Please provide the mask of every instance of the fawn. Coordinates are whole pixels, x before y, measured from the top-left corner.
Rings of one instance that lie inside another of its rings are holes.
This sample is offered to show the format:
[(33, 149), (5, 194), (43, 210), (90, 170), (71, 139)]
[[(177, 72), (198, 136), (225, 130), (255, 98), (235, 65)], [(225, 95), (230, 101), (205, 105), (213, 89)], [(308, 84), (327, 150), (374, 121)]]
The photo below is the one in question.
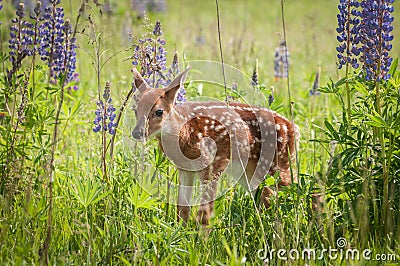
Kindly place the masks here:
[[(157, 138), (161, 148), (170, 160), (177, 166), (179, 177), (178, 200), (178, 220), (182, 219), (185, 225), (188, 220), (190, 211), (193, 180), (198, 176), (204, 186), (198, 212), (198, 223), (204, 226), (208, 225), (213, 209), (218, 179), (230, 164), (233, 173), (248, 191), (254, 192), (267, 173), (272, 175), (278, 170), (280, 175), (279, 187), (291, 184), (292, 180), (296, 181), (296, 175), (291, 175), (290, 167), (295, 157), (295, 144), (299, 142), (299, 132), (297, 126), (282, 116), (266, 108), (239, 103), (209, 102), (188, 102), (178, 105), (174, 104), (175, 97), (187, 74), (188, 70), (182, 73), (173, 80), (169, 86), (164, 89), (151, 89), (137, 70), (133, 69), (135, 84), (140, 93), (136, 110), (137, 124), (132, 133), (132, 137), (139, 140), (153, 136)], [(275, 192), (268, 187), (264, 187), (261, 194), (261, 201), (268, 209), (269, 203), (269, 197)]]

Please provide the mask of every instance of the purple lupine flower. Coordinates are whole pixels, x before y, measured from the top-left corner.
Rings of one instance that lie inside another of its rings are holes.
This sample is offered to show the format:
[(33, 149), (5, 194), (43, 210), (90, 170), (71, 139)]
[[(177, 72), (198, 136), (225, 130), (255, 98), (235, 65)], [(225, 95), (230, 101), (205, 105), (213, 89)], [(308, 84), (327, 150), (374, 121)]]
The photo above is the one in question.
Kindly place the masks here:
[[(0, 0), (0, 11), (2, 9), (3, 5), (2, 4), (2, 0)], [(0, 26), (2, 24), (0, 20)]]
[(96, 133), (102, 130), (112, 135), (115, 134), (116, 121), (115, 123), (114, 121), (116, 117), (116, 113), (115, 115), (116, 108), (111, 104), (112, 100), (110, 92), (110, 83), (111, 82), (107, 81), (105, 88), (103, 92), (103, 100), (98, 101), (97, 104), (98, 107), (95, 112), (96, 116), (93, 123), (94, 123), (93, 131)]
[(152, 12), (166, 12), (167, 7), (166, 5), (166, 1), (164, 0), (131, 0), (131, 6), (137, 13), (138, 18), (144, 18), (147, 11)]
[(153, 35), (157, 36), (161, 36), (162, 34), (161, 28), (161, 24), (159, 20), (157, 20), (155, 24), (154, 30), (153, 31)]
[(273, 94), (270, 94), (268, 97), (268, 104), (270, 105), (274, 102), (275, 98), (274, 98)]
[(274, 64), (274, 76), (276, 81), (280, 78), (286, 78), (288, 77), (289, 63), (289, 57), (290, 55), (288, 50), (286, 46), (286, 42), (285, 41), (281, 41), (279, 46), (277, 47), (275, 51)]
[(251, 80), (252, 80), (251, 85), (254, 87), (259, 85), (258, 78), (258, 74), (257, 63), (255, 68), (254, 68)]
[(168, 71), (165, 76), (167, 80), (166, 82), (169, 84), (170, 83), (171, 83), (174, 78), (180, 73), (179, 66), (179, 59), (178, 52), (175, 52), (171, 66), (168, 70)]
[(131, 7), (137, 12), (137, 16), (138, 18), (142, 18), (146, 16), (145, 15), (147, 10), (147, 1), (143, 0), (132, 0), (131, 3)]
[(309, 95), (312, 96), (316, 95), (320, 95), (320, 91), (318, 91), (318, 89), (320, 86), (320, 68), (316, 73), (315, 78), (314, 80), (312, 89), (309, 91)]
[[(165, 76), (166, 82), (165, 82), (167, 85), (171, 83), (174, 78), (180, 73), (179, 66), (179, 59), (178, 52), (175, 52), (172, 62), (172, 63)], [(180, 104), (186, 101), (186, 91), (184, 87), (181, 87), (178, 92), (176, 100), (176, 104)]]
[(392, 13), (394, 10), (392, 4), (395, 0), (363, 0), (361, 3), (362, 10), (361, 15), (362, 23), (361, 21), (362, 27), (360, 32), (362, 45), (361, 50), (362, 51), (360, 59), (363, 64), (363, 69), (367, 80), (386, 80), (390, 78), (389, 70), (393, 59), (388, 55), (392, 48), (391, 42), (393, 38), (392, 32), (393, 28), (392, 23), (394, 19)]
[(41, 55), (41, 59), (46, 62), (50, 69), (51, 76), (54, 80), (60, 77), (60, 74), (64, 72), (64, 65), (61, 63), (65, 61), (65, 56), (63, 44), (65, 40), (64, 17), (64, 11), (62, 7), (57, 7), (61, 0), (49, 0), (53, 5), (46, 7), (43, 15), (44, 23), (40, 25), (39, 31), (39, 35), (41, 38), (39, 53)]
[[(72, 81), (76, 82), (75, 83), (72, 88), (75, 92), (76, 91), (80, 88), (79, 87), (77, 84), (78, 84), (80, 80), (79, 78), (79, 74), (78, 73), (74, 73), (71, 80), (70, 79), (70, 83)], [(71, 88), (72, 87), (68, 87), (69, 91)]]
[[(151, 38), (139, 39), (138, 42), (133, 49), (132, 63), (135, 67), (140, 65), (140, 72), (144, 79), (151, 87), (156, 88), (164, 87), (168, 86), (171, 82), (179, 73), (178, 53), (176, 52), (173, 59), (171, 67), (167, 70), (166, 63), (166, 49), (164, 48), (166, 41), (160, 37), (162, 34), (161, 25), (160, 21), (157, 21), (152, 32), (155, 38)], [(176, 104), (180, 104), (186, 101), (186, 90), (182, 87), (178, 92), (176, 100)]]
[(146, 82), (152, 87), (157, 88), (168, 85), (166, 78), (163, 73), (166, 71), (166, 51), (164, 47), (166, 43), (164, 39), (160, 38), (162, 34), (160, 21), (157, 21), (153, 30), (153, 34), (155, 37), (155, 39), (151, 38), (139, 39), (138, 44), (134, 46), (132, 60), (133, 58), (132, 64), (135, 66), (139, 65), (141, 68), (141, 73)]
[[(65, 39), (64, 49), (63, 52), (65, 55), (65, 61), (61, 63), (65, 66), (64, 67), (66, 76), (65, 79), (65, 83), (68, 83), (73, 81), (77, 82), (79, 81), (77, 72), (76, 74), (75, 72), (76, 68), (76, 53), (75, 51), (77, 47), (75, 43), (76, 41), (72, 34), (73, 33), (72, 26), (69, 20), (66, 20), (64, 27)], [(78, 87), (75, 83), (74, 87), (74, 91), (78, 89)]]
[(350, 0), (341, 0), (339, 6), (338, 25), (337, 32), (339, 33), (338, 38), (340, 44), (337, 48), (339, 63), (339, 68), (346, 64), (351, 64), (354, 68), (358, 68), (357, 57), (363, 65), (363, 71), (367, 80), (386, 80), (390, 78), (389, 70), (393, 59), (389, 56), (392, 46), (393, 35), (391, 33), (393, 29), (392, 23), (394, 19), (392, 13), (394, 9), (392, 4), (395, 0), (364, 0), (360, 1)]
[(10, 27), (10, 36), (9, 45), (10, 53), (9, 51), (10, 60), (15, 68), (19, 68), (23, 59), (27, 56), (32, 55), (32, 50), (33, 38), (34, 32), (32, 28), (33, 26), (32, 24), (24, 20), (25, 15), (24, 8), (24, 4), (20, 3), (18, 7), (16, 14), (16, 18), (11, 20), (12, 24)]
[(233, 95), (238, 93), (238, 84), (236, 82), (232, 82), (232, 85), (230, 90), (232, 91), (232, 95), (227, 95), (225, 99), (225, 102), (230, 103), (235, 101), (235, 96)]
[(268, 105), (271, 106), (275, 99), (274, 96), (274, 86), (271, 86), (271, 91), (268, 97)]
[(33, 46), (32, 51), (35, 55), (38, 51), (39, 47), (38, 45), (40, 41), (39, 36), (39, 30), (40, 22), (44, 19), (41, 15), (41, 14), (43, 10), (42, 2), (38, 1), (35, 7), (33, 12), (30, 16), (31, 19), (34, 20), (33, 27), (34, 34), (33, 35)]
[(360, 9), (360, 3), (355, 0), (341, 0), (338, 6), (339, 12), (337, 16), (338, 26), (336, 30), (338, 34), (337, 39), (339, 43), (338, 47), (336, 49), (338, 53), (337, 55), (338, 61), (338, 68), (340, 69), (347, 64), (351, 64), (353, 68), (358, 68), (359, 65), (357, 59), (360, 53), (360, 48), (358, 47), (360, 42), (360, 38), (359, 33), (361, 25), (360, 17), (361, 13)]
[[(51, 81), (55, 82), (64, 75), (64, 85), (73, 81), (78, 82), (78, 77), (75, 72), (76, 68), (76, 40), (73, 36), (72, 26), (69, 20), (64, 21), (64, 11), (62, 7), (58, 7), (60, 0), (50, 0), (52, 5), (45, 8), (45, 11), (43, 15), (44, 22), (39, 29), (39, 34), (41, 38), (39, 53), (43, 61), (46, 61), (50, 69)], [(78, 89), (77, 85), (74, 85), (74, 90)]]

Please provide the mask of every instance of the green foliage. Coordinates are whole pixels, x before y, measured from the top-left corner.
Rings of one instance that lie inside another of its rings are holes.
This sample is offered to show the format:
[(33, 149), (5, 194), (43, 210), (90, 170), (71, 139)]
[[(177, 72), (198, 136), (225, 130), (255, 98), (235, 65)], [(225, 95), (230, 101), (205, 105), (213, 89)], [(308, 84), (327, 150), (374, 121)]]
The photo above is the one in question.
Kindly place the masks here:
[(75, 179), (72, 182), (70, 186), (70, 190), (73, 196), (83, 208), (85, 210), (90, 206), (95, 204), (107, 196), (108, 196), (109, 192), (103, 192), (104, 188), (102, 186), (101, 182), (97, 181), (93, 181), (87, 177), (85, 183), (83, 180)]
[[(345, 105), (342, 103), (342, 122), (338, 121), (334, 124), (325, 119), (325, 129), (326, 140), (320, 143), (329, 143), (333, 152), (327, 174), (327, 188), (331, 195), (331, 200), (343, 208), (343, 221), (350, 221), (341, 224), (342, 230), (351, 230), (360, 229), (359, 233), (353, 236), (363, 245), (376, 234), (390, 234), (389, 243), (395, 243), (397, 233), (396, 228), (400, 200), (399, 195), (399, 174), (397, 168), (400, 162), (399, 152), (399, 143), (400, 133), (398, 112), (400, 95), (398, 80), (400, 76), (400, 72), (396, 70), (397, 66), (397, 60), (394, 61), (391, 71), (391, 79), (381, 84), (371, 83), (358, 76), (351, 76), (336, 83), (332, 83), (321, 90), (325, 92), (334, 94), (343, 103), (341, 99), (343, 90), (346, 85), (350, 86), (355, 98), (352, 103), (351, 114), (352, 119), (350, 126), (345, 113)], [(378, 110), (377, 103), (376, 85), (381, 90), (379, 99), (382, 103), (382, 111)], [(385, 186), (385, 177), (388, 181)], [(346, 131), (350, 127), (351, 132)], [(387, 185), (387, 192), (384, 192)]]
[[(287, 9), (288, 46), (291, 51), (291, 87), (294, 104), (294, 120), (299, 125), (302, 137), (299, 153), (299, 183), (280, 190), (271, 200), (271, 207), (267, 211), (261, 207), (258, 196), (263, 186), (277, 188), (278, 176), (267, 177), (254, 197), (239, 187), (230, 190), (215, 202), (215, 211), (208, 234), (200, 230), (195, 221), (196, 206), (192, 211), (189, 223), (185, 228), (176, 219), (176, 206), (170, 203), (169, 184), (177, 182), (177, 171), (153, 140), (144, 144), (130, 143), (130, 122), (123, 123), (124, 116), (130, 117), (131, 107), (123, 113), (113, 144), (92, 132), (96, 103), (107, 80), (111, 82), (111, 93), (116, 106), (121, 106), (131, 89), (130, 61), (131, 51), (127, 50), (126, 36), (120, 36), (122, 25), (128, 25), (136, 39), (151, 28), (148, 20), (140, 21), (125, 1), (111, 1), (115, 13), (98, 12), (102, 8), (91, 3), (77, 22), (78, 70), (80, 74), (80, 89), (76, 91), (67, 89), (72, 84), (49, 83), (49, 68), (38, 62), (23, 61), (21, 68), (9, 78), (10, 65), (7, 48), (8, 20), (14, 11), (9, 0), (0, 12), (0, 43), (0, 253), (0, 265), (40, 264), (48, 227), (52, 233), (49, 255), (49, 264), (182, 265), (260, 265), (264, 262), (272, 265), (297, 264), (324, 265), (340, 265), (346, 262), (325, 257), (321, 260), (282, 261), (275, 256), (268, 261), (258, 255), (276, 249), (335, 248), (338, 237), (346, 237), (350, 248), (369, 248), (375, 253), (395, 254), (400, 262), (400, 135), (400, 75), (396, 59), (391, 68), (392, 78), (380, 85), (381, 111), (376, 108), (376, 84), (369, 83), (356, 73), (342, 79), (333, 61), (335, 41), (332, 37), (335, 15), (335, 1), (284, 1)], [(273, 81), (272, 72), (273, 51), (280, 38), (273, 39), (279, 29), (279, 1), (221, 1), (223, 50), (226, 61), (250, 75), (255, 59), (259, 60), (259, 89), (267, 98), (273, 92), (275, 99), (270, 108), (288, 115), (286, 80)], [(176, 49), (181, 52), (182, 61), (193, 59), (219, 60), (213, 29), (215, 25), (215, 7), (212, 1), (194, 1), (189, 4), (170, 0), (167, 14), (149, 14), (150, 20), (161, 19), (169, 53)], [(320, 95), (308, 96), (315, 71), (322, 64)], [(80, 1), (62, 1), (73, 22), (78, 15)], [(352, 90), (351, 124), (346, 114), (345, 91), (346, 85)], [(49, 183), (51, 179), (53, 187), (52, 223), (49, 225)], [(198, 87), (188, 81), (187, 98), (199, 96)], [(223, 96), (222, 90), (210, 90), (200, 96)], [(58, 109), (60, 114), (56, 141), (52, 138)], [(53, 147), (55, 161), (51, 176), (49, 163)], [(384, 195), (384, 171), (387, 171), (387, 201)], [(204, 37), (205, 44), (194, 43), (197, 37)], [(112, 144), (115, 152), (109, 155)], [(398, 44), (394, 44), (394, 50), (398, 52)]]

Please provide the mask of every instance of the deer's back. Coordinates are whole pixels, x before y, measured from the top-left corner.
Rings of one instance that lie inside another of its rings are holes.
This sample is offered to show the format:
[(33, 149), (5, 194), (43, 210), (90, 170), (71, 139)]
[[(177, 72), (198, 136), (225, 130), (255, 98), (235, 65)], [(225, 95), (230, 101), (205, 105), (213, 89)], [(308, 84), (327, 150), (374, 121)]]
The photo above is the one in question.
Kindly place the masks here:
[[(249, 156), (249, 161), (255, 161), (262, 164), (267, 161), (265, 151), (272, 153), (273, 161), (280, 162), (279, 164), (289, 166), (289, 160), (288, 151), (293, 156), (295, 149), (295, 142), (294, 138), (298, 135), (297, 128), (291, 121), (271, 110), (261, 107), (238, 103), (232, 103), (228, 105), (224, 103), (212, 102), (188, 102), (176, 107), (176, 111), (185, 122), (180, 131), (179, 144), (182, 151), (185, 156), (190, 159), (194, 159), (199, 157), (203, 149), (208, 149), (201, 145), (201, 141), (206, 138), (212, 139), (216, 144), (217, 150), (215, 156), (216, 159), (226, 158), (229, 159), (231, 152), (231, 140), (232, 134), (239, 132), (245, 133), (238, 136), (236, 140), (240, 141), (241, 145), (249, 147), (250, 151)], [(271, 168), (272, 173), (277, 169)]]

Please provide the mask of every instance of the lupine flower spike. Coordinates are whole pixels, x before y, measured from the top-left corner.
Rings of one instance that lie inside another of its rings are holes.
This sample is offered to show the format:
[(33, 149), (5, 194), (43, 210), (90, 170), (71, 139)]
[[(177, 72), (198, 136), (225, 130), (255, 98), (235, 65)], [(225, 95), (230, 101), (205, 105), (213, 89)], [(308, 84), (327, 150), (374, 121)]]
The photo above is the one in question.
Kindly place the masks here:
[(103, 100), (98, 101), (97, 104), (98, 108), (95, 112), (96, 116), (94, 120), (94, 124), (93, 131), (96, 133), (101, 131), (102, 130), (112, 135), (115, 134), (115, 130), (116, 124), (114, 121), (116, 117), (115, 113), (116, 109), (112, 104), (111, 105), (112, 99), (110, 93), (110, 83), (111, 82), (107, 81), (103, 94)]
[(20, 3), (18, 7), (16, 14), (16, 18), (11, 20), (12, 24), (10, 28), (10, 34), (9, 47), (10, 51), (9, 53), (10, 57), (9, 58), (13, 65), (13, 72), (20, 68), (22, 60), (26, 57), (32, 55), (32, 50), (33, 38), (34, 32), (32, 28), (33, 26), (32, 24), (24, 20), (25, 15), (24, 10), (24, 4)]
[(179, 58), (177, 50), (174, 55), (173, 60), (171, 66), (165, 76), (168, 84), (171, 83), (174, 78), (180, 73), (179, 66)]
[(359, 66), (357, 59), (360, 53), (359, 42), (360, 44), (360, 38), (359, 33), (361, 25), (360, 19), (361, 11), (359, 10), (360, 4), (358, 1), (352, 0), (341, 0), (338, 6), (339, 12), (337, 16), (338, 23), (337, 32), (338, 34), (337, 39), (339, 43), (338, 47), (336, 49), (338, 53), (337, 55), (338, 59), (338, 68), (340, 69), (347, 64), (349, 64), (354, 68), (358, 68)]
[(164, 47), (166, 42), (161, 37), (162, 33), (160, 21), (157, 21), (154, 28), (152, 33), (155, 37), (153, 38), (138, 39), (138, 44), (134, 46), (134, 50), (132, 58), (133, 59), (132, 64), (135, 66), (140, 66), (140, 70), (141, 74), (148, 84), (152, 87), (157, 88), (168, 86), (166, 78), (163, 73), (166, 69), (166, 51)]
[[(1, 10), (3, 6), (2, 6), (1, 2), (2, 4), (2, 0), (0, 0), (0, 10)], [(0, 20), (0, 26), (2, 24)]]
[(288, 50), (286, 46), (286, 42), (285, 41), (281, 41), (279, 46), (277, 47), (275, 51), (274, 66), (274, 76), (276, 81), (280, 79), (281, 78), (286, 78), (288, 77), (289, 63), (289, 59), (290, 55)]
[[(167, 79), (167, 83), (170, 84), (175, 77), (180, 73), (179, 66), (179, 61), (178, 52), (175, 52), (171, 67), (169, 69), (167, 75), (166, 73)], [(185, 98), (186, 92), (186, 91), (184, 87), (182, 86), (178, 92), (176, 100), (176, 104), (180, 104), (186, 101), (186, 96)]]
[(259, 85), (258, 78), (258, 60), (256, 60), (255, 66), (253, 72), (251, 80), (252, 79), (251, 85), (254, 87), (258, 86)]
[(51, 0), (52, 5), (45, 8), (45, 11), (43, 15), (44, 23), (40, 27), (39, 36), (40, 34), (41, 40), (39, 54), (41, 55), (41, 59), (46, 62), (50, 69), (50, 75), (54, 80), (58, 78), (60, 73), (63, 72), (63, 66), (58, 64), (64, 61), (65, 54), (63, 53), (64, 49), (63, 44), (65, 39), (64, 32), (64, 12), (63, 8), (57, 6), (60, 2), (60, 0)]
[[(64, 12), (63, 8), (58, 6), (60, 4), (60, 0), (50, 0), (51, 4), (47, 7), (46, 7), (43, 15), (44, 23), (40, 25), (39, 31), (40, 41), (39, 56), (40, 54), (42, 60), (45, 61), (50, 69), (51, 82), (55, 83), (60, 78), (65, 74), (64, 85), (74, 81), (78, 81), (78, 77), (75, 72), (76, 68), (76, 41), (73, 35), (72, 25), (69, 20), (64, 21)], [(75, 91), (78, 87), (74, 84)]]
[(311, 96), (316, 95), (320, 95), (320, 91), (316, 90), (320, 87), (320, 75), (321, 69), (319, 68), (320, 69), (316, 72), (314, 80), (312, 89), (309, 91), (309, 95)]
[(392, 13), (394, 10), (392, 4), (395, 0), (379, 0), (375, 1), (367, 0), (361, 1), (362, 13), (362, 24), (363, 26), (360, 32), (362, 46), (361, 48), (362, 54), (360, 59), (363, 63), (363, 69), (367, 80), (388, 80), (390, 77), (389, 71), (393, 59), (389, 55), (390, 50), (391, 52), (392, 46), (391, 41), (393, 40), (393, 36), (391, 33), (393, 29), (392, 23), (394, 19)]
[[(232, 94), (237, 94), (238, 92), (238, 84), (235, 82), (233, 82), (231, 88)], [(227, 95), (225, 101), (228, 103), (234, 102), (235, 100), (235, 96), (231, 95)]]
[[(143, 78), (151, 87), (156, 88), (164, 87), (168, 86), (173, 79), (180, 73), (178, 58), (178, 53), (176, 52), (173, 59), (171, 67), (167, 70), (166, 63), (166, 51), (164, 47), (166, 43), (164, 39), (161, 38), (162, 34), (161, 24), (160, 21), (156, 21), (154, 28), (152, 32), (153, 38), (145, 38), (139, 39), (137, 44), (133, 47), (132, 63), (134, 67), (140, 66), (140, 71)], [(185, 97), (186, 93), (185, 89), (182, 87), (178, 93), (176, 101), (176, 105), (186, 101)]]
[(42, 12), (42, 2), (38, 1), (34, 9), (34, 11), (30, 16), (31, 19), (34, 20), (33, 29), (34, 33), (33, 38), (33, 54), (35, 54), (38, 52), (39, 46), (39, 40), (40, 42), (39, 35), (39, 28), (40, 22), (44, 19), (41, 14)]
[(393, 35), (391, 33), (393, 29), (392, 23), (394, 19), (392, 15), (394, 9), (392, 5), (395, 0), (362, 0), (361, 2), (353, 0), (340, 0), (338, 19), (338, 29), (337, 27), (339, 46), (337, 47), (338, 67), (341, 68), (345, 65), (350, 65), (354, 68), (359, 68), (358, 60), (363, 64), (363, 71), (367, 80), (386, 80), (390, 78), (389, 71), (392, 60), (389, 55), (392, 48)]
[(269, 106), (271, 106), (275, 99), (274, 96), (274, 88), (275, 87), (271, 86), (271, 93), (268, 97), (268, 102)]
[[(76, 43), (75, 45), (76, 40), (73, 36), (73, 33), (72, 26), (69, 20), (66, 20), (64, 28), (65, 38), (65, 42), (63, 52), (64, 53), (63, 57), (65, 58), (64, 62), (60, 62), (60, 65), (62, 65), (62, 69), (64, 69), (66, 75), (65, 79), (65, 83), (69, 83), (74, 81), (77, 82), (79, 81), (77, 72), (76, 74), (75, 72), (76, 68)], [(74, 85), (74, 90), (78, 89), (77, 85)]]

